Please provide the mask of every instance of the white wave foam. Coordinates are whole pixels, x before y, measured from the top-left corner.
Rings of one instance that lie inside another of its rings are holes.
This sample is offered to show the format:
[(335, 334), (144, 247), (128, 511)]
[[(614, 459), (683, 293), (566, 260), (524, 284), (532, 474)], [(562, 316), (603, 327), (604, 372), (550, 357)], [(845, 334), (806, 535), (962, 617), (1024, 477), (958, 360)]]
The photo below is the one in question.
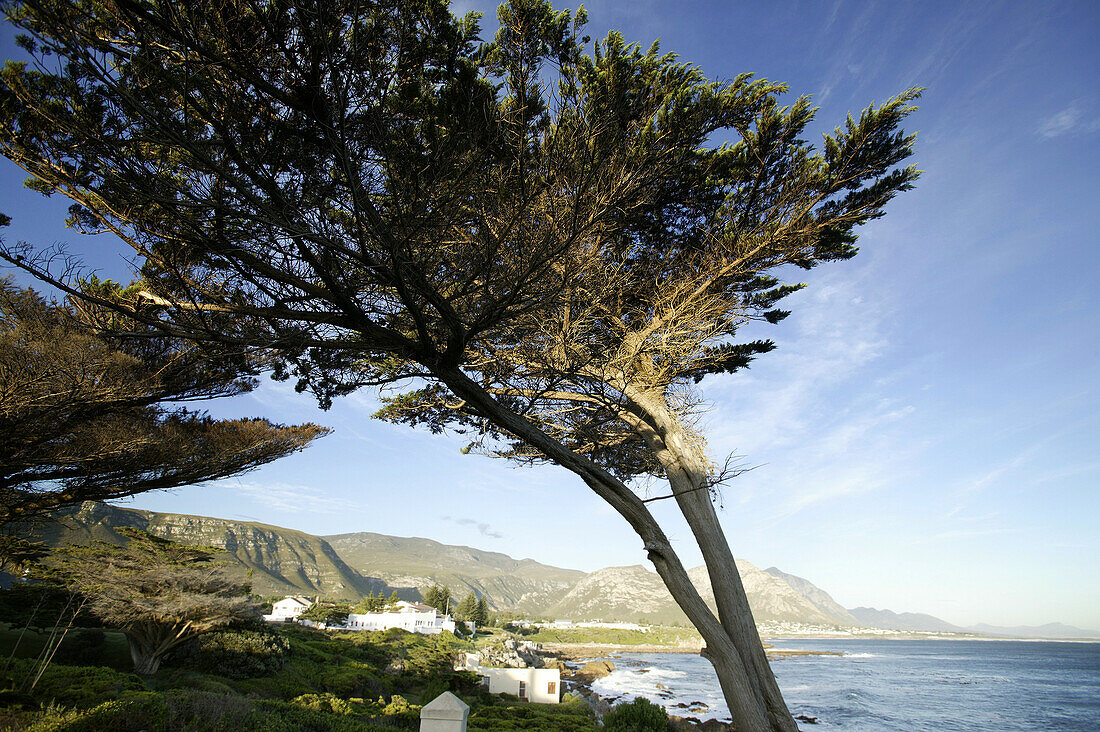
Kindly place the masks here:
[(874, 658), (879, 657), (879, 654), (867, 653), (851, 653), (845, 652), (843, 657), (848, 658), (862, 659), (869, 658)]

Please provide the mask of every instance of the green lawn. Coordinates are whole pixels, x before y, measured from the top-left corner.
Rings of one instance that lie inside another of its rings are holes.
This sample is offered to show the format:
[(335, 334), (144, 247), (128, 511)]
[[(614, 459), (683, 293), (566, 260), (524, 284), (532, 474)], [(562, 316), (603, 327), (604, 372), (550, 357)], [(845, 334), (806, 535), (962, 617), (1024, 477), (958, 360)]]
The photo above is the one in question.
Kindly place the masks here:
[(673, 646), (697, 641), (701, 638), (694, 629), (663, 626), (653, 626), (649, 631), (603, 628), (591, 628), (585, 627), (556, 629), (540, 628), (537, 632), (522, 636), (524, 640), (543, 643), (576, 644), (656, 645)]

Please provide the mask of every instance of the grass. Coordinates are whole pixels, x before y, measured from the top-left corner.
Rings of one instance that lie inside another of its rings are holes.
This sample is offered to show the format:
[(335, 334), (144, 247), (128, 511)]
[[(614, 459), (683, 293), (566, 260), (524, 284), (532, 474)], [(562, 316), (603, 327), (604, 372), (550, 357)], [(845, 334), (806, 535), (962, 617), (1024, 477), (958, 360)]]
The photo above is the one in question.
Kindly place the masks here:
[(677, 646), (700, 642), (700, 635), (693, 629), (664, 626), (653, 626), (648, 632), (638, 630), (580, 627), (555, 629), (549, 628), (539, 628), (537, 632), (522, 636), (524, 640), (542, 643), (548, 643), (578, 645), (593, 644)]

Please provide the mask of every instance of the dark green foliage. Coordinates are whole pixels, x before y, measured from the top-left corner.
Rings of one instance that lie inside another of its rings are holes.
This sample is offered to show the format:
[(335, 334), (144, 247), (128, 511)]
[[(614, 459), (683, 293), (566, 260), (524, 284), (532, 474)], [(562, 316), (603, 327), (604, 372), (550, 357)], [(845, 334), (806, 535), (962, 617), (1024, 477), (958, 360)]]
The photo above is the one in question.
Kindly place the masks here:
[(354, 606), (353, 612), (359, 614), (374, 613), (381, 612), (387, 602), (381, 592), (376, 596), (373, 592), (369, 592), (359, 603)]
[[(0, 407), (0, 525), (39, 518), (60, 507), (202, 482), (241, 473), (303, 448), (328, 430), (312, 425), (288, 427), (257, 419), (215, 420), (202, 413), (163, 403), (219, 398), (251, 390), (253, 365), (229, 358), (217, 362), (193, 345), (145, 332), (143, 338), (108, 336), (94, 328), (98, 324), (87, 306), (49, 302), (32, 290), (16, 288), (8, 278), (0, 278)], [(87, 287), (100, 292), (126, 292), (112, 283), (90, 280)], [(117, 328), (132, 331), (143, 328), (120, 320)], [(0, 561), (4, 558), (6, 542), (0, 544)]]
[(471, 590), (454, 609), (453, 615), (456, 621), (473, 621), (477, 613), (478, 601), (475, 593)]
[[(39, 629), (50, 628), (64, 615), (66, 621), (72, 609), (72, 593), (64, 587), (45, 577), (42, 581), (14, 582), (8, 589), (0, 590), (0, 618), (14, 626), (26, 626)], [(85, 627), (99, 625), (98, 619), (85, 611), (78, 614), (74, 622)]]
[(298, 617), (322, 624), (339, 626), (344, 624), (351, 611), (351, 607), (348, 603), (338, 602), (321, 601), (314, 603)]
[(486, 596), (482, 595), (478, 600), (477, 605), (473, 619), (475, 623), (478, 627), (488, 625), (490, 621), (490, 615)]
[(261, 627), (256, 629), (249, 628), (223, 630), (208, 633), (193, 639), (179, 649), (171, 660), (172, 665), (195, 670), (211, 672), (234, 679), (253, 678), (272, 674), (285, 664), (290, 645), (286, 637), (275, 631)]
[[(69, 666), (54, 662), (46, 671), (34, 690), (34, 696), (44, 703), (54, 702), (67, 707), (87, 708), (108, 700), (115, 699), (127, 691), (147, 691), (145, 683), (136, 674), (120, 672), (103, 666)], [(18, 661), (14, 668), (15, 674), (20, 674), (31, 661)]]
[(423, 600), (423, 604), (433, 607), (442, 613), (448, 613), (454, 610), (450, 587), (433, 584), (424, 593)]
[(104, 653), (107, 647), (106, 634), (102, 629), (96, 628), (82, 629), (70, 633), (61, 645), (55, 658), (56, 662), (78, 665), (97, 663), (102, 663), (104, 659)]
[(468, 732), (495, 732), (499, 730), (535, 730), (563, 732), (584, 732), (599, 730), (593, 714), (587, 706), (523, 704), (511, 704), (507, 705), (483, 707), (472, 712), (468, 721)]
[(130, 693), (87, 710), (53, 715), (28, 728), (36, 732), (100, 732), (107, 730), (122, 732), (288, 732), (304, 731), (323, 732), (392, 732), (392, 728), (380, 727), (343, 716), (290, 703), (269, 700), (251, 701), (236, 695), (227, 695), (191, 690), (177, 689), (161, 693), (149, 692)]
[(603, 718), (603, 727), (610, 732), (666, 732), (668, 725), (668, 716), (663, 707), (639, 696), (630, 703), (621, 703), (614, 706)]

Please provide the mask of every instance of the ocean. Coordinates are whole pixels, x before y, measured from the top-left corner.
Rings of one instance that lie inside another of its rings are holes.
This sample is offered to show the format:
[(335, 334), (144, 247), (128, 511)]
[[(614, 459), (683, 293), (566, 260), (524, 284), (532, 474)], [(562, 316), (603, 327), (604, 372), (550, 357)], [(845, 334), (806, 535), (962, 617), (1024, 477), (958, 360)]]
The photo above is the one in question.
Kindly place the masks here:
[[(818, 719), (816, 724), (798, 722), (801, 730), (849, 730), (861, 732), (927, 731), (992, 732), (1046, 730), (1061, 732), (1094, 732), (1100, 729), (1100, 643), (862, 639), (769, 640), (777, 649), (839, 652), (843, 655), (797, 656), (772, 660), (772, 666), (792, 714)], [(592, 686), (604, 699), (644, 696), (679, 716), (728, 720), (728, 712), (710, 664), (699, 656), (684, 654), (620, 654), (613, 658), (617, 670)]]

